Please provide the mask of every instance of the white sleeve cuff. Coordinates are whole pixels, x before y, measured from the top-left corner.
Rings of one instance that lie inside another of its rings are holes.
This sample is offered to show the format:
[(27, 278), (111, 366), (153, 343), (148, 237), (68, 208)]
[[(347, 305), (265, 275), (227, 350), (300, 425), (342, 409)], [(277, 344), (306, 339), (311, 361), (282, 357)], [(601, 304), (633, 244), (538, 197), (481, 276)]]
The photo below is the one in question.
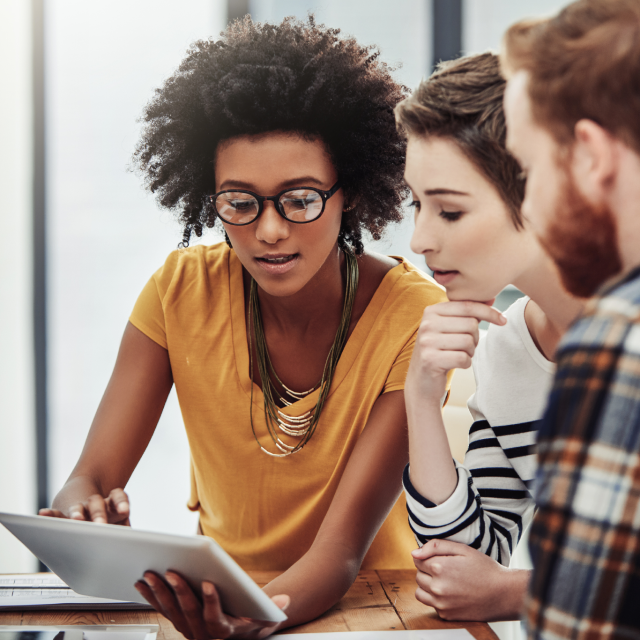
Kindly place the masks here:
[[(408, 464), (405, 470), (403, 481), (407, 504), (412, 522), (412, 529), (414, 523), (422, 535), (432, 535), (439, 533), (437, 529), (444, 527), (449, 528), (469, 512), (470, 502), (475, 503), (474, 496), (469, 485), (470, 474), (466, 468), (454, 460), (458, 476), (457, 486), (449, 498), (440, 504), (436, 505), (421, 495), (411, 483)], [(436, 531), (428, 532), (429, 528), (435, 528)]]

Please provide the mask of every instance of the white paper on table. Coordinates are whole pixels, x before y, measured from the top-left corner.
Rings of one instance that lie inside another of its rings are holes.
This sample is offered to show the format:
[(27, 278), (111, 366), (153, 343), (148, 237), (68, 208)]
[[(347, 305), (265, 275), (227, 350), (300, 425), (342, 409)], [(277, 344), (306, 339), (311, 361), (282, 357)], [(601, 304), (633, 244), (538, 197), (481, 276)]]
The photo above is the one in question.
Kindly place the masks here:
[(85, 640), (156, 640), (157, 633), (158, 629), (144, 628), (140, 630), (135, 630), (127, 626), (118, 627), (116, 626), (104, 628), (98, 631), (83, 627), (83, 633)]
[(300, 640), (474, 640), (473, 636), (465, 629), (431, 629), (427, 630), (366, 631), (350, 632), (307, 633), (301, 634), (277, 634), (269, 637), (275, 639), (279, 638), (285, 640), (297, 638)]

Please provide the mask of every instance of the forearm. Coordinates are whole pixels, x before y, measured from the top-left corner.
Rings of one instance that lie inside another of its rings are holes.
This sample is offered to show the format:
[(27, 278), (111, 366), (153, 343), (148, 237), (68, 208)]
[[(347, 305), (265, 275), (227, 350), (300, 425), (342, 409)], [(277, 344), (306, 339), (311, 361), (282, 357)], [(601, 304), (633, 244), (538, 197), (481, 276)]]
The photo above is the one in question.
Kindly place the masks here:
[(405, 401), (407, 412), (409, 439), (410, 477), (414, 488), (423, 496), (436, 504), (446, 501), (453, 493), (457, 485), (458, 477), (451, 453), (440, 406), (429, 399), (417, 397), (408, 390), (405, 390)]
[(531, 571), (520, 569), (508, 569), (502, 574), (503, 579), (497, 587), (492, 595), (496, 595), (492, 600), (493, 606), (487, 607), (484, 620), (489, 621), (518, 620), (522, 617), (524, 610), (524, 604), (529, 585), (531, 578)]
[(83, 503), (91, 496), (96, 494), (106, 498), (112, 490), (123, 489), (150, 441), (173, 383), (168, 352), (131, 325), (127, 324), (114, 370), (106, 390), (98, 408), (78, 463), (65, 484), (54, 500), (53, 507), (64, 512), (71, 506)]
[(264, 588), (270, 596), (281, 594), (290, 595), (291, 601), (286, 611), (288, 618), (279, 628), (300, 624), (318, 617), (334, 605), (348, 590), (356, 578), (362, 562), (377, 533), (400, 495), (402, 470), (407, 460), (406, 420), (403, 395), (400, 390), (384, 394), (377, 400), (364, 430), (350, 458), (330, 507), (311, 546), (305, 555), (284, 573)]
[(426, 308), (417, 334), (404, 389), (404, 396), (409, 428), (410, 450), (410, 475), (413, 486), (420, 495), (437, 505), (446, 501), (457, 487), (458, 479), (441, 414), (442, 400), (446, 392), (448, 374), (457, 369), (466, 369), (470, 367), (479, 338), (479, 322), (485, 320), (501, 326), (507, 321), (501, 314), (487, 305), (471, 301), (442, 302)]
[(346, 548), (334, 544), (314, 544), (308, 552), (288, 570), (268, 584), (264, 589), (268, 595), (286, 594), (291, 597), (291, 602), (286, 611), (288, 619), (270, 631), (275, 632), (280, 629), (300, 624), (316, 618), (321, 615), (342, 598), (356, 579), (362, 559), (357, 557)]

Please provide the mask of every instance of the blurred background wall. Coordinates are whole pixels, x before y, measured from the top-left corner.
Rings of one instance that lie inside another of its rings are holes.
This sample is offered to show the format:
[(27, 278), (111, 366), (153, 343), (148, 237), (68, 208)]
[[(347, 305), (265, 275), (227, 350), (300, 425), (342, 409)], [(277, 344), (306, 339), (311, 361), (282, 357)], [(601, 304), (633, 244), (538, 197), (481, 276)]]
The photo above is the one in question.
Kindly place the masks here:
[[(250, 12), (256, 20), (278, 21), (289, 14), (304, 18), (312, 10), (319, 21), (381, 48), (382, 59), (397, 67), (397, 77), (410, 88), (431, 72), (435, 51), (476, 52), (498, 48), (503, 29), (520, 17), (550, 13), (566, 3), (560, 0), (203, 0), (45, 0), (0, 0), (0, 61), (3, 83), (0, 105), (0, 229), (3, 239), (0, 275), (0, 511), (34, 513), (39, 503), (50, 501), (66, 479), (78, 457), (94, 413), (110, 375), (126, 320), (141, 288), (181, 239), (180, 228), (142, 189), (139, 178), (127, 170), (139, 129), (136, 121), (154, 89), (177, 67), (191, 41), (218, 35), (230, 15)], [(188, 451), (177, 401), (172, 393), (151, 444), (127, 487), (132, 499), (132, 522), (140, 528), (188, 534), (195, 531), (196, 517), (184, 507), (188, 494)], [(34, 8), (43, 17), (44, 133), (39, 148), (34, 137), (34, 31)], [(410, 251), (411, 219), (394, 227), (371, 249), (407, 257), (421, 267), (425, 263)], [(34, 569), (35, 559), (0, 531), (0, 572)], [(44, 190), (45, 228), (34, 217), (34, 176)], [(46, 175), (39, 181), (35, 170), (40, 154)], [(45, 403), (44, 413), (36, 411), (36, 389)], [(220, 240), (212, 231), (200, 240), (208, 244)], [(33, 342), (42, 321), (45, 332)], [(44, 246), (35, 241), (40, 228)], [(45, 286), (46, 298), (38, 292)]]
[[(33, 512), (36, 506), (36, 482), (34, 410), (34, 372), (32, 306), (32, 121), (31, 16), (29, 3), (18, 0), (0, 0), (0, 75), (2, 82), (0, 105), (0, 315), (0, 511)], [(31, 568), (35, 565), (25, 548), (15, 542), (5, 530), (0, 532), (0, 571), (9, 572)]]

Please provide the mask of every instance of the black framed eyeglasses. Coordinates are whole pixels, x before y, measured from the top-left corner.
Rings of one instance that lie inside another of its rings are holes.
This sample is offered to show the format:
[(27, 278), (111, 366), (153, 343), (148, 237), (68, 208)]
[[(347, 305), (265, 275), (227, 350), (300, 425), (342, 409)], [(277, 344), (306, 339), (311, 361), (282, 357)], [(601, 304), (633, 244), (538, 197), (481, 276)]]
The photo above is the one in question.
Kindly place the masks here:
[(333, 196), (341, 187), (339, 180), (327, 191), (312, 187), (298, 187), (287, 189), (273, 196), (262, 196), (252, 192), (243, 190), (225, 190), (209, 196), (217, 215), (226, 223), (238, 226), (246, 225), (255, 221), (262, 213), (265, 201), (271, 201), (280, 215), (290, 222), (297, 224), (305, 224), (318, 219), (324, 211), (327, 200)]

